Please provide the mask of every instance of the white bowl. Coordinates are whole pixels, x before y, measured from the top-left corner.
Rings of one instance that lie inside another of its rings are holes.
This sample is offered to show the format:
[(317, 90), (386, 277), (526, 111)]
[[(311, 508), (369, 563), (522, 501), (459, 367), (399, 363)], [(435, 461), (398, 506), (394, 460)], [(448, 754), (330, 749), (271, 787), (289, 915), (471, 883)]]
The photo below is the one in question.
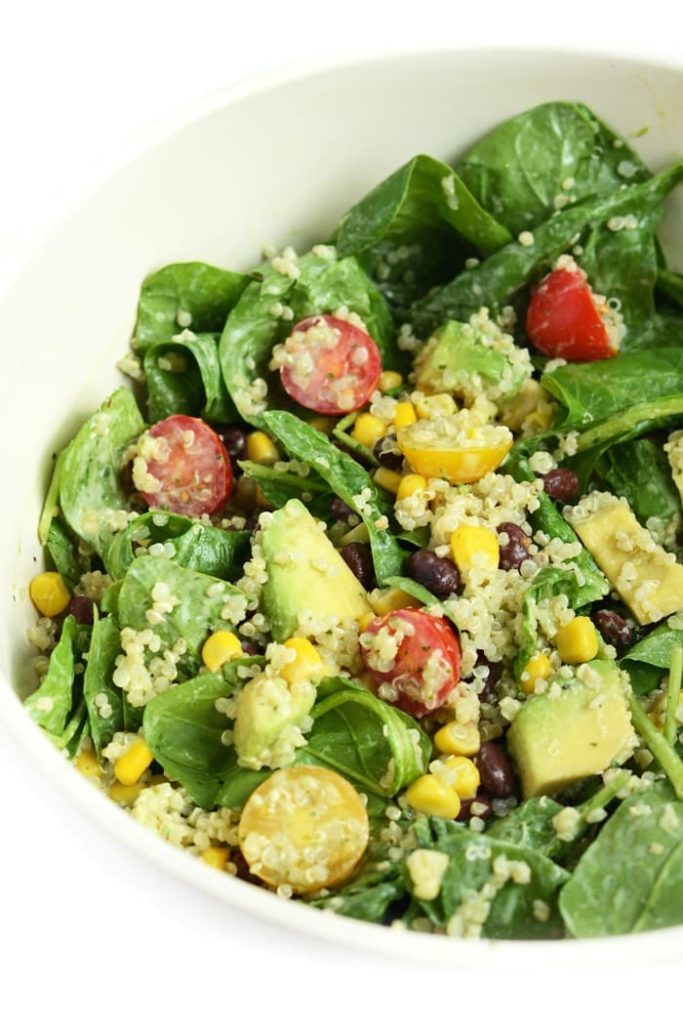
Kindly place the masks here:
[[(241, 881), (219, 875), (145, 831), (80, 777), (31, 723), (16, 697), (30, 686), (30, 651), (24, 634), (34, 615), (25, 589), (40, 556), (36, 527), (52, 454), (70, 438), (78, 424), (118, 382), (114, 362), (125, 350), (141, 281), (148, 272), (170, 261), (197, 259), (240, 270), (256, 263), (263, 243), (292, 244), (300, 250), (326, 236), (340, 215), (373, 184), (418, 151), (451, 159), (494, 123), (544, 100), (581, 99), (626, 135), (648, 128), (634, 143), (654, 170), (680, 156), (683, 145), (683, 68), (613, 57), (560, 52), (501, 50), (420, 53), (361, 60), (263, 78), (207, 100), (165, 122), (93, 189), (83, 192), (68, 214), (28, 242), (7, 273), (0, 307), (3, 353), (1, 421), (3, 479), (8, 483), (2, 510), (3, 547), (0, 556), (0, 718), (25, 756), (43, 769), (47, 786), (58, 784), (89, 818), (188, 882), (239, 909), (306, 932), (364, 948), (433, 962), (528, 965), (528, 943), (462, 941), (380, 928), (286, 902)], [(645, 935), (579, 942), (533, 943), (534, 965), (624, 962), (683, 951), (683, 927)], [(669, 222), (683, 223), (681, 190), (669, 203)], [(683, 266), (683, 247), (676, 253), (671, 233), (665, 242), (672, 258)]]

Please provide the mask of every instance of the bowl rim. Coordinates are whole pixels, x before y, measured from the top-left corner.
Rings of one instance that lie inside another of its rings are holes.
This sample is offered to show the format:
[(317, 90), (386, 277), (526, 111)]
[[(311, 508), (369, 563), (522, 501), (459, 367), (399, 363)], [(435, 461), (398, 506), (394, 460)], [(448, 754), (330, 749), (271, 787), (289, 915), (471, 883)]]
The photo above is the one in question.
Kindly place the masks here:
[[(481, 939), (477, 942), (386, 927), (325, 912), (299, 902), (279, 899), (272, 893), (237, 878), (206, 869), (206, 865), (183, 850), (174, 847), (138, 823), (78, 773), (41, 732), (26, 713), (7, 673), (0, 669), (0, 731), (5, 730), (21, 754), (26, 754), (50, 786), (55, 786), (90, 823), (118, 839), (151, 864), (161, 865), (176, 879), (227, 904), (229, 908), (292, 931), (366, 952), (438, 965), (487, 966), (517, 970), (542, 967), (622, 964), (669, 959), (683, 950), (683, 925), (642, 933), (570, 941)], [(603, 61), (634, 66), (643, 71), (660, 70), (683, 74), (683, 57), (656, 54), (637, 47), (624, 47), (618, 53), (602, 47), (518, 46), (513, 43), (496, 45), (451, 47), (441, 45), (393, 48), (286, 63), (258, 72), (185, 103), (113, 145), (56, 197), (48, 192), (0, 259), (0, 306), (31, 259), (49, 239), (52, 233), (113, 177), (139, 157), (194, 122), (241, 101), (295, 81), (369, 65), (415, 59), (426, 56), (536, 59)]]

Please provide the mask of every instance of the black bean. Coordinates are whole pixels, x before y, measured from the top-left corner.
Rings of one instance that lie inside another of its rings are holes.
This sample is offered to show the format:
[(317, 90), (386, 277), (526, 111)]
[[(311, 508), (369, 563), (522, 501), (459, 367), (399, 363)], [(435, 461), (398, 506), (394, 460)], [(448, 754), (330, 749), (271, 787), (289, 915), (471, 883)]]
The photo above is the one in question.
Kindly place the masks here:
[(353, 516), (357, 522), (358, 518), (349, 505), (336, 495), (330, 502), (330, 511), (333, 517), (338, 521), (348, 523)]
[(241, 644), (243, 656), (250, 657), (257, 656), (259, 652), (256, 646), (252, 643), (242, 639)]
[(230, 456), (233, 461), (245, 458), (247, 449), (247, 435), (244, 429), (235, 425), (229, 425), (219, 430), (219, 435)]
[(580, 492), (580, 482), (576, 473), (566, 468), (556, 468), (542, 476), (545, 491), (552, 499), (568, 503), (576, 501)]
[(520, 526), (510, 522), (504, 522), (498, 528), (498, 535), (504, 534), (507, 539), (504, 543), (501, 538), (499, 568), (506, 570), (518, 569), (528, 557), (528, 549), (531, 543), (531, 539)]
[(474, 798), (462, 801), (461, 808), (456, 820), (461, 821), (468, 821), (473, 815), (472, 806), (475, 802), (478, 806), (476, 816), (484, 820), (489, 819), (493, 813), (493, 797), (483, 789), (479, 789)]
[(475, 668), (484, 666), (487, 670), (487, 674), (485, 678), (483, 690), (479, 694), (480, 700), (490, 702), (494, 694), (496, 684), (500, 678), (502, 671), (502, 663), (492, 663), (484, 656), (482, 652), (478, 652)]
[(373, 453), (382, 467), (389, 469), (395, 472), (401, 473), (403, 468), (403, 456), (401, 452), (396, 450), (396, 438), (394, 434), (389, 434), (377, 441), (373, 448)]
[(426, 550), (412, 552), (406, 563), (406, 569), (407, 575), (425, 587), (436, 597), (440, 599), (445, 599), (458, 592), (461, 586), (459, 571), (455, 565), (450, 559), (437, 556), (434, 552)]
[(510, 759), (504, 749), (498, 744), (491, 742), (485, 742), (481, 747), (475, 759), (480, 774), (482, 786), (494, 797), (503, 798), (512, 795), (516, 787), (515, 774)]
[(370, 545), (354, 542), (341, 547), (340, 552), (343, 559), (365, 589), (372, 589), (375, 585), (375, 575), (371, 552)]
[(245, 523), (244, 530), (252, 532), (258, 529), (258, 522), (260, 514), (260, 511), (252, 511), (246, 519)]
[(67, 611), (67, 615), (73, 615), (79, 625), (92, 625), (94, 617), (93, 612), (93, 602), (85, 596), (77, 595), (72, 596)]
[(603, 609), (596, 612), (594, 616), (595, 623), (605, 641), (614, 645), (619, 651), (627, 648), (633, 643), (633, 631), (625, 619), (613, 611)]

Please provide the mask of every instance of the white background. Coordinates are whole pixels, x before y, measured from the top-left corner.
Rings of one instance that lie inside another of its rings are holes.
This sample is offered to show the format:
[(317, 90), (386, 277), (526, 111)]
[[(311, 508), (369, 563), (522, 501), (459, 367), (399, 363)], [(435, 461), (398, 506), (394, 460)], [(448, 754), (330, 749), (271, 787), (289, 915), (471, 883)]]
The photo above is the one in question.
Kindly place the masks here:
[[(598, 1018), (603, 1014), (626, 1021), (679, 1003), (677, 973), (671, 966), (626, 973), (601, 970), (577, 976), (539, 974), (531, 956), (526, 975), (420, 970), (291, 936), (235, 914), (153, 871), (85, 822), (26, 763), (20, 752), (4, 745), (0, 757), (0, 1021), (101, 1021), (199, 1021), (206, 1018), (231, 1022), (369, 1020), (475, 1021)], [(249, 3), (243, 0), (40, 2), (0, 5), (0, 260), (27, 226), (108, 160), (120, 144), (186, 102), (253, 73), (304, 59), (423, 46), (544, 44), (680, 58), (683, 16), (657, 0), (627, 10), (624, 3), (573, 0), (507, 3), (422, 0), (328, 0)], [(27, 395), (27, 421), (21, 429), (30, 429), (30, 400)]]

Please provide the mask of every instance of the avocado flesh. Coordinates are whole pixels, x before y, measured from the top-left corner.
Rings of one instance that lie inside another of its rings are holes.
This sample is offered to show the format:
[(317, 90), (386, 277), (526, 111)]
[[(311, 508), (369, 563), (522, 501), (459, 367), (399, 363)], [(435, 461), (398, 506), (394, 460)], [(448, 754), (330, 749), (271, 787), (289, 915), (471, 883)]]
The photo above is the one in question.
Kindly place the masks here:
[(268, 578), (262, 593), (262, 604), (271, 627), (274, 640), (280, 642), (292, 636), (297, 630), (301, 613), (312, 613), (317, 618), (337, 617), (341, 621), (355, 620), (372, 611), (365, 590), (316, 521), (298, 499), (293, 499), (274, 513), (262, 531), (260, 540)]
[[(430, 339), (416, 362), (416, 385), (418, 389), (427, 393), (439, 393), (443, 392), (460, 394), (466, 391), (468, 380), (475, 375), (481, 378), (485, 393), (493, 392), (489, 397), (511, 399), (518, 392), (527, 376), (523, 369), (513, 366), (503, 350), (483, 344), (483, 330), (472, 325), (455, 321), (448, 321)], [(491, 324), (491, 330), (498, 336), (504, 337), (497, 325)]]
[(683, 608), (683, 565), (672, 561), (663, 548), (654, 543), (648, 531), (642, 527), (625, 501), (614, 499), (597, 508), (585, 519), (571, 519), (573, 528), (619, 595), (641, 625), (653, 623)]
[(292, 729), (299, 726), (314, 704), (317, 690), (314, 684), (306, 679), (290, 686), (282, 677), (271, 677), (264, 675), (251, 680), (243, 688), (238, 697), (234, 733), (234, 740), (240, 766), (256, 770), (266, 767), (279, 767), (293, 760), (295, 748), (291, 734)]
[(548, 691), (528, 698), (518, 712), (507, 734), (508, 749), (516, 763), (525, 798), (554, 793), (573, 783), (604, 771), (614, 763), (621, 763), (631, 754), (635, 740), (624, 684), (617, 666), (605, 661), (594, 661), (584, 667), (590, 671), (579, 671), (580, 679), (575, 677), (559, 693)]

